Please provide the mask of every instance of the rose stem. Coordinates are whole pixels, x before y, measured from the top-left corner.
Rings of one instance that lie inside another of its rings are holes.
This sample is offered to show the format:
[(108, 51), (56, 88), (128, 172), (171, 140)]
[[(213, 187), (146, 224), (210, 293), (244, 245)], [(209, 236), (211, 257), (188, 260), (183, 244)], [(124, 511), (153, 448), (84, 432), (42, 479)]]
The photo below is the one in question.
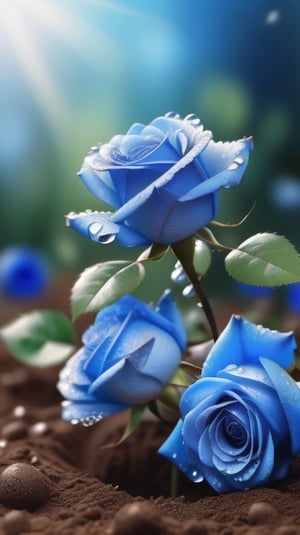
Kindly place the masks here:
[(171, 498), (176, 498), (178, 495), (179, 474), (179, 471), (176, 465), (172, 464), (171, 471), (171, 485), (170, 492)]
[(197, 284), (196, 284), (191, 280), (192, 285), (195, 292), (202, 306), (203, 310), (205, 314), (211, 330), (214, 341), (218, 340), (218, 331), (214, 314), (211, 307), (207, 297), (202, 288), (201, 285), (200, 277), (197, 277)]
[(194, 291), (200, 302), (209, 324), (214, 341), (218, 340), (218, 331), (214, 314), (211, 307), (208, 299), (201, 285), (201, 275), (197, 274), (193, 264), (194, 246), (194, 239), (191, 237), (187, 239), (173, 244), (172, 247), (173, 252), (180, 262), (193, 287)]

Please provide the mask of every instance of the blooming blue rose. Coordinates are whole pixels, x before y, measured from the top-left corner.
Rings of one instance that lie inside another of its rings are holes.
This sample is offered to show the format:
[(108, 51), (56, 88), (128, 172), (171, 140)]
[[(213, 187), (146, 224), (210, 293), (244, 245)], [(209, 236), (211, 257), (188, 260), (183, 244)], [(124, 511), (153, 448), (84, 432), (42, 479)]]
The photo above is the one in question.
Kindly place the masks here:
[(125, 135), (115, 135), (109, 143), (92, 148), (85, 159), (83, 167), (79, 174), (86, 187), (98, 198), (115, 208), (115, 212), (87, 212), (78, 214), (71, 212), (67, 217), (67, 224), (86, 237), (102, 243), (110, 242), (115, 238), (126, 247), (153, 243), (170, 244), (186, 238), (211, 222), (215, 215), (217, 206), (217, 192), (222, 187), (227, 188), (237, 185), (240, 181), (248, 162), (249, 152), (252, 148), (252, 140), (244, 138), (231, 143), (213, 142), (211, 131), (205, 131), (199, 119), (194, 115), (189, 115), (183, 119), (177, 114), (170, 113), (165, 116), (156, 118), (148, 125), (134, 124)]
[(179, 312), (170, 293), (166, 292), (160, 300), (156, 310), (130, 295), (124, 296), (117, 302), (99, 312), (94, 323), (84, 334), (82, 340), (84, 345), (68, 362), (60, 374), (58, 389), (66, 399), (63, 403), (63, 418), (74, 423), (80, 421), (86, 425), (90, 425), (107, 415), (121, 411), (133, 406), (144, 404), (157, 397), (165, 387), (178, 366), (186, 344), (186, 333)]
[(194, 483), (205, 479), (218, 493), (252, 488), (286, 476), (292, 457), (300, 453), (300, 388), (284, 369), (292, 364), (295, 345), (294, 336), (290, 333), (281, 333), (257, 326), (235, 316), (231, 320), (226, 328), (211, 350), (204, 364), (202, 377), (185, 390), (180, 402), (180, 409), (182, 418), (159, 451), (181, 469)]
[(0, 290), (7, 298), (16, 299), (28, 299), (38, 297), (47, 289), (49, 281), (49, 267), (44, 257), (35, 251), (25, 246), (11, 246), (4, 250), (0, 256)]

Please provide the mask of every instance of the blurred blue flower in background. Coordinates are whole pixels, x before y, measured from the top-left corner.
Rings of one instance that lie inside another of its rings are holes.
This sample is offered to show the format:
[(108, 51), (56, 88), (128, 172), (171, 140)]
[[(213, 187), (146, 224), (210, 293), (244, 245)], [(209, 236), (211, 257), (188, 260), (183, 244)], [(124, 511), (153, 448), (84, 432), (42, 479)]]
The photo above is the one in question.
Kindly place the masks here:
[(33, 249), (23, 246), (12, 246), (2, 251), (0, 255), (0, 291), (6, 298), (15, 299), (29, 299), (39, 297), (47, 290), (50, 278), (50, 267), (48, 262), (45, 257)]
[(291, 313), (298, 314), (300, 314), (300, 283), (296, 283), (287, 286), (287, 311)]

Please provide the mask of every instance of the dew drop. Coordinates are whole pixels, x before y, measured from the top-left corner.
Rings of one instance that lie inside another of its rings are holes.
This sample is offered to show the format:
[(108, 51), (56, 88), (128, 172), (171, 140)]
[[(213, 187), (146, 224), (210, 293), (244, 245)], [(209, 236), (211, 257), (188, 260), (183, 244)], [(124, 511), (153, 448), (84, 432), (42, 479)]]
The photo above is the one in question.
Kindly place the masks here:
[(177, 453), (173, 453), (172, 455), (172, 459), (176, 459), (177, 457)]
[(109, 234), (101, 236), (98, 239), (99, 242), (103, 244), (107, 244), (111, 243), (115, 240), (116, 236), (115, 234)]
[(85, 427), (91, 427), (102, 419), (102, 415), (94, 415), (92, 416), (91, 416), (83, 418), (80, 419), (80, 423)]
[(228, 170), (236, 170), (238, 167), (238, 162), (237, 164), (234, 160), (228, 167)]
[(194, 289), (192, 284), (190, 284), (185, 287), (182, 292), (182, 296), (186, 298), (190, 298), (194, 296), (195, 294)]
[(88, 228), (88, 230), (91, 235), (96, 237), (97, 235), (101, 230), (103, 228), (103, 224), (97, 222), (93, 222), (95, 223), (90, 224)]
[(185, 120), (190, 122), (193, 126), (199, 126), (201, 123), (201, 121), (199, 117), (195, 114), (190, 114), (185, 117)]
[(244, 158), (241, 156), (239, 156), (235, 158), (234, 162), (238, 164), (239, 165), (243, 164), (244, 162)]
[(73, 425), (77, 425), (79, 422), (79, 420), (75, 418), (71, 419), (70, 423)]
[(177, 267), (177, 269), (175, 265), (175, 268), (171, 274), (171, 278), (172, 282), (181, 284), (179, 283), (185, 282), (187, 281), (187, 277), (183, 269), (180, 264), (180, 267)]
[(193, 478), (193, 482), (197, 483), (203, 481), (203, 477), (201, 476), (197, 470), (193, 470), (191, 473), (191, 477)]
[(165, 114), (165, 117), (170, 118), (177, 119), (181, 119), (180, 113), (179, 115), (177, 112), (172, 111)]
[(225, 371), (232, 371), (236, 369), (238, 367), (234, 364), (230, 364), (226, 366)]

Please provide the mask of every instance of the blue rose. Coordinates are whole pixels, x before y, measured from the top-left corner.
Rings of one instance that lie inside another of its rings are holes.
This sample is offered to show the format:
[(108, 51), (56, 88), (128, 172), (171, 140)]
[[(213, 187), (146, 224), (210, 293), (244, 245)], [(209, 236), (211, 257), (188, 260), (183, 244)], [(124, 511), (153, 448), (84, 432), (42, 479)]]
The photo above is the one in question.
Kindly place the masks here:
[(286, 476), (292, 457), (300, 453), (300, 388), (284, 369), (292, 364), (295, 345), (295, 341), (292, 333), (280, 333), (250, 323), (238, 317), (233, 317), (212, 349), (204, 365), (202, 377), (184, 391), (180, 403), (181, 419), (159, 451), (181, 469), (193, 482), (199, 482), (205, 479), (218, 493), (252, 488)]
[(86, 425), (91, 425), (103, 417), (126, 409), (133, 406), (144, 404), (157, 397), (166, 386), (178, 366), (186, 344), (186, 333), (179, 312), (170, 293), (166, 291), (155, 309), (128, 295), (123, 297), (117, 302), (99, 312), (94, 323), (83, 335), (83, 346), (67, 363), (60, 374), (58, 389), (66, 399), (63, 403), (63, 418), (74, 423), (80, 421)]
[(37, 252), (25, 246), (11, 246), (4, 250), (0, 256), (0, 291), (6, 297), (12, 299), (29, 299), (38, 297), (44, 293), (48, 287), (49, 279), (49, 267), (44, 257)]
[(169, 244), (185, 239), (211, 222), (215, 215), (217, 206), (217, 194), (220, 187), (228, 188), (238, 184), (245, 170), (252, 147), (252, 140), (244, 138), (231, 143), (213, 142), (211, 131), (205, 131), (199, 119), (194, 115), (189, 115), (183, 119), (177, 114), (170, 113), (163, 117), (158, 117), (148, 125), (134, 124), (125, 135), (116, 135), (107, 143), (91, 149), (79, 174), (84, 184), (96, 197), (115, 208), (115, 212), (87, 212), (78, 214), (71, 212), (67, 217), (67, 224), (86, 237), (102, 243), (110, 242), (115, 238), (126, 247), (153, 243)]

